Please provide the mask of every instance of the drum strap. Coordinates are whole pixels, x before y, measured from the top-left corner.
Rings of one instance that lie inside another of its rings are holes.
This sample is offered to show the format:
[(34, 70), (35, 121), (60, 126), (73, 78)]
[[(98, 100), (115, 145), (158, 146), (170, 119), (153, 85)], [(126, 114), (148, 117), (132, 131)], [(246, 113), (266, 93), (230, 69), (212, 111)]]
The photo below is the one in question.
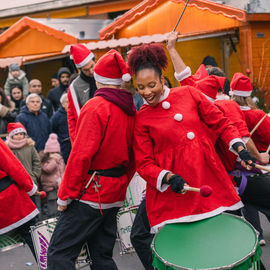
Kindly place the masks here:
[(10, 178), (9, 176), (5, 176), (4, 178), (0, 179), (0, 192), (4, 191), (6, 189), (13, 184), (15, 184), (15, 181)]
[(89, 170), (88, 173), (89, 174), (91, 175), (92, 174), (95, 172), (96, 172), (96, 174), (101, 176), (108, 177), (117, 177), (115, 178), (123, 176), (125, 173), (125, 168), (122, 166), (118, 166), (120, 167), (109, 168), (111, 169), (97, 170)]

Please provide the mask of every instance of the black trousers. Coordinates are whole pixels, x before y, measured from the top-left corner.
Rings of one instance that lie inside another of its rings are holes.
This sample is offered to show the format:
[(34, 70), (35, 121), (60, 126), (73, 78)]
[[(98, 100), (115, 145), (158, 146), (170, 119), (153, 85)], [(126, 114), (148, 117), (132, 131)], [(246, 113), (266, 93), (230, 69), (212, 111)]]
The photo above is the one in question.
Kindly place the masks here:
[[(264, 214), (270, 222), (270, 175), (266, 174), (250, 176), (247, 177), (247, 184), (246, 188), (244, 192), (241, 196), (241, 198), (245, 206), (243, 209), (243, 214), (248, 221), (253, 225), (256, 230), (260, 233), (261, 237), (263, 236), (263, 229), (261, 228), (259, 216), (258, 211)], [(240, 185), (240, 179), (235, 179), (237, 184)]]
[(29, 247), (36, 261), (37, 261), (35, 252), (31, 236), (30, 231), (30, 226), (34, 226), (35, 224), (35, 218), (32, 219), (26, 223), (15, 229), (17, 233), (21, 234), (20, 235), (24, 240)]
[(144, 267), (147, 270), (152, 270), (154, 269), (152, 265), (152, 257), (151, 244), (154, 236), (155, 235), (150, 233), (150, 226), (147, 214), (146, 207), (146, 200), (144, 199), (141, 203), (138, 209), (132, 228), (130, 238), (131, 238), (131, 242)]
[(116, 237), (116, 231), (117, 227), (116, 222), (116, 215), (119, 209), (118, 207), (104, 210), (102, 210), (103, 216), (98, 209), (95, 209), (84, 203), (78, 201), (74, 201), (68, 206), (67, 210), (61, 213), (57, 224), (53, 234), (51, 240), (48, 250), (48, 259), (47, 270), (75, 270), (75, 261), (79, 254), (84, 243), (87, 241), (92, 261), (91, 270), (102, 270), (106, 269), (111, 270), (117, 270), (117, 267), (112, 258)]

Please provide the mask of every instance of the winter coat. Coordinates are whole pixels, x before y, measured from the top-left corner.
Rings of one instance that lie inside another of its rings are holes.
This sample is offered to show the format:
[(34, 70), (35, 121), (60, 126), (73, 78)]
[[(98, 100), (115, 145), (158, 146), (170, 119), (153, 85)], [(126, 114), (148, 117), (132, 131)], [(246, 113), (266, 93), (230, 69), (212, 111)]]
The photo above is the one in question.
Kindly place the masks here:
[(58, 185), (59, 185), (63, 176), (65, 168), (65, 164), (63, 159), (60, 154), (58, 161), (53, 158), (49, 158), (46, 162), (42, 163), (42, 167), (41, 176), (40, 181), (41, 179), (41, 186), (43, 191), (49, 192), (58, 189)]
[(88, 82), (87, 82), (79, 76), (70, 84), (67, 95), (68, 99), (68, 108), (67, 112), (68, 122), (69, 131), (71, 143), (73, 143), (73, 142), (75, 138), (77, 121), (80, 114), (81, 109), (92, 96), (97, 88), (92, 89), (91, 90)]
[[(41, 111), (42, 111), (47, 114), (48, 118), (50, 119), (53, 114), (53, 108), (52, 104), (50, 100), (45, 98), (44, 96), (40, 94), (41, 95), (39, 95), (42, 101), (41, 107)], [(22, 101), (21, 107), (25, 106), (26, 105), (25, 101), (26, 100)]]
[(99, 96), (89, 100), (83, 107), (80, 113), (76, 129), (76, 136), (61, 185), (58, 192), (58, 203), (63, 205), (67, 204), (69, 200), (74, 200), (79, 198), (81, 192), (90, 178), (88, 170), (97, 170), (108, 169), (123, 166), (126, 172), (120, 177), (108, 177), (100, 176), (99, 181), (100, 188), (98, 194), (94, 188), (94, 183), (92, 182), (82, 197), (81, 200), (95, 208), (99, 209), (99, 197), (101, 204), (101, 208), (109, 208), (122, 206), (125, 199), (126, 191), (128, 185), (135, 171), (132, 153), (132, 143), (134, 128), (135, 116), (127, 115), (121, 108)]
[(67, 113), (65, 109), (61, 106), (53, 116), (51, 119), (52, 132), (57, 134), (59, 143), (60, 143), (61, 153), (65, 162), (66, 164), (71, 150), (71, 145), (69, 135), (68, 125), (67, 118)]
[[(157, 106), (152, 107), (147, 104), (143, 105), (137, 115), (134, 136), (134, 148), (137, 172), (147, 182), (146, 195), (146, 203), (149, 220), (153, 233), (157, 232), (160, 227), (168, 223), (191, 222), (214, 216), (226, 210), (238, 209), (243, 206), (226, 171), (216, 152), (205, 125), (216, 133), (216, 135), (226, 142), (228, 149), (233, 139), (237, 138), (239, 134), (229, 121), (201, 92), (189, 86), (170, 89), (165, 88), (165, 92)], [(180, 175), (191, 187), (200, 187), (207, 184), (213, 188), (213, 193), (206, 199), (196, 192), (187, 192), (183, 195), (173, 192), (170, 186), (161, 182), (167, 171)]]
[[(35, 184), (38, 184), (38, 180), (39, 180), (41, 172), (41, 165), (40, 158), (34, 146), (34, 142), (29, 138), (27, 144), (20, 148), (12, 148), (10, 147), (11, 150), (21, 163), (31, 177)], [(8, 140), (7, 138), (6, 144), (8, 145)]]
[(14, 77), (11, 73), (11, 72), (8, 73), (8, 77), (4, 86), (5, 94), (8, 96), (12, 95), (11, 94), (11, 89), (16, 86), (20, 86), (23, 90), (23, 96), (26, 97), (28, 93), (29, 85), (28, 80), (24, 71), (22, 70), (18, 71), (20, 72), (18, 77)]
[(30, 220), (36, 216), (39, 212), (29, 196), (34, 195), (37, 189), (36, 185), (34, 185), (31, 178), (21, 164), (8, 147), (1, 139), (0, 141), (0, 185), (3, 178), (8, 175), (14, 180), (16, 184), (12, 184), (7, 188), (0, 192), (0, 235), (12, 230), (22, 225)]
[(0, 134), (4, 134), (7, 133), (7, 127), (8, 123), (13, 122), (14, 122), (17, 115), (17, 112), (13, 109), (15, 109), (15, 105), (12, 101), (12, 106), (13, 107), (9, 108), (1, 104), (0, 105)]
[(37, 115), (36, 115), (28, 110), (27, 106), (23, 106), (20, 113), (16, 118), (16, 122), (20, 122), (23, 124), (27, 131), (28, 136), (32, 138), (35, 142), (35, 147), (38, 152), (44, 149), (46, 141), (47, 141), (50, 133), (51, 133), (51, 129), (50, 122), (47, 115), (43, 112), (40, 110)]

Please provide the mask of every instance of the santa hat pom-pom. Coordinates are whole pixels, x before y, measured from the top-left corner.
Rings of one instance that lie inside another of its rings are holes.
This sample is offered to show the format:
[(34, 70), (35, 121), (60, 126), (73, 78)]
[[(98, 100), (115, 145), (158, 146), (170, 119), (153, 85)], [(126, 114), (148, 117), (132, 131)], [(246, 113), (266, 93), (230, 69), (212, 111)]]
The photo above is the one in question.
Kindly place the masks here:
[(70, 53), (70, 59), (73, 60), (73, 57)]
[(131, 75), (128, 73), (122, 75), (122, 80), (126, 82), (127, 82), (131, 80)]

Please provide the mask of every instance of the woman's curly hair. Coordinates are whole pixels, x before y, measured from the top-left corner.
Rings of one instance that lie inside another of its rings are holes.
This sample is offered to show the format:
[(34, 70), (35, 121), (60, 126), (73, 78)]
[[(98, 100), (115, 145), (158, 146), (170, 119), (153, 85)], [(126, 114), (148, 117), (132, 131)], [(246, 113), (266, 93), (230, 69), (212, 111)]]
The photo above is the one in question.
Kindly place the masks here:
[(151, 68), (155, 69), (161, 76), (161, 71), (165, 69), (167, 67), (168, 63), (167, 55), (166, 55), (164, 47), (162, 44), (146, 44), (132, 48), (131, 52), (129, 54), (128, 59), (128, 63), (130, 70), (132, 73), (136, 73), (140, 70), (147, 68)]

